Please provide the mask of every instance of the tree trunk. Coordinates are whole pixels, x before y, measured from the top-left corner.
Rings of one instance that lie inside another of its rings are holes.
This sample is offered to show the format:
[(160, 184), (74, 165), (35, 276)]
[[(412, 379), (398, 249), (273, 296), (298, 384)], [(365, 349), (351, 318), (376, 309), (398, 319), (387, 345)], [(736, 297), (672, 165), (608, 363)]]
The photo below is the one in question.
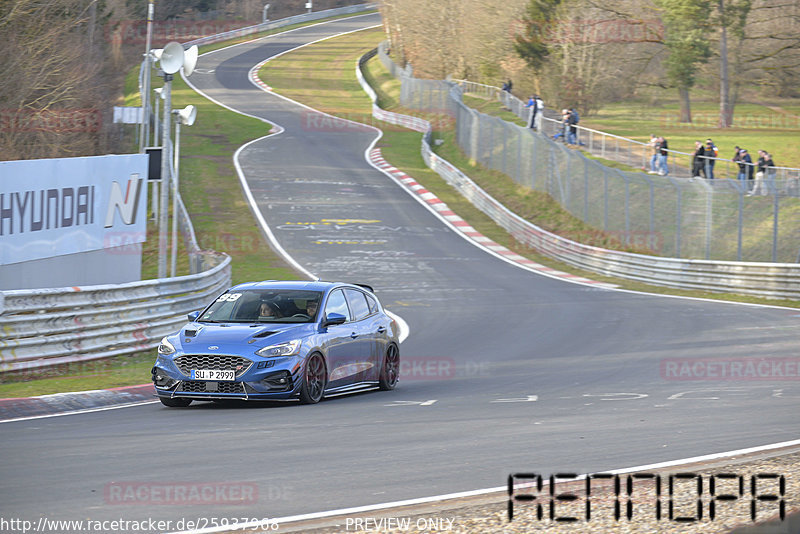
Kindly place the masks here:
[(97, 4), (96, 0), (90, 0), (89, 13), (88, 32), (88, 39), (90, 47), (94, 45), (94, 36), (96, 23), (97, 11)]
[(680, 116), (679, 123), (692, 123), (689, 90), (689, 89), (685, 87), (679, 87), (680, 111)]
[(718, 4), (721, 20), (720, 53), (720, 114), (718, 124), (719, 128), (729, 128), (732, 124), (732, 110), (730, 104), (729, 86), (730, 86), (728, 63), (727, 36), (727, 24), (724, 4), (724, 0), (719, 0)]

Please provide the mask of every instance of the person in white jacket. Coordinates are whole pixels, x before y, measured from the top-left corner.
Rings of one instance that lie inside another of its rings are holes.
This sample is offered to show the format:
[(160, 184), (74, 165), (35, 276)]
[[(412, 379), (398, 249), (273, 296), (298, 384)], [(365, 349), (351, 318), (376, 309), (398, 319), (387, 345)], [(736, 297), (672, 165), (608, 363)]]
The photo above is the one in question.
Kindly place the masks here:
[(544, 103), (540, 96), (536, 94), (535, 99), (537, 112), (534, 119), (534, 127), (537, 131), (541, 131), (541, 127), (544, 110)]

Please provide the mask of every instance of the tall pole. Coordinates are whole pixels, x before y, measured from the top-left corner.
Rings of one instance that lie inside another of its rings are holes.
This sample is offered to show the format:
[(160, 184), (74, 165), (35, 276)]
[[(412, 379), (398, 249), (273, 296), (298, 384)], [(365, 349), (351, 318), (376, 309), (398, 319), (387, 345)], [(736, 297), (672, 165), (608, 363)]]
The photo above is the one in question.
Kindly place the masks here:
[(151, 63), (150, 46), (151, 48), (152, 27), (154, 8), (153, 0), (149, 0), (147, 12), (147, 25), (144, 80), (143, 87), (141, 91), (142, 105), (142, 122), (140, 130), (139, 147), (139, 152), (144, 154), (149, 137), (149, 103)]
[(180, 145), (180, 136), (181, 118), (177, 116), (175, 131), (175, 144), (172, 182), (173, 196), (172, 224), (171, 277), (176, 277), (177, 250), (178, 213), (178, 191), (179, 169)]
[[(153, 221), (159, 221), (159, 181), (153, 181), (152, 186), (152, 201)], [(154, 98), (155, 118), (155, 128), (154, 143), (156, 145), (160, 142), (158, 138), (160, 133), (159, 124), (159, 98)], [(155, 89), (157, 96), (160, 97), (161, 89)], [(162, 150), (162, 158), (163, 156), (163, 148)]]
[(156, 93), (157, 97), (153, 99), (155, 116), (154, 129), (154, 142), (157, 147), (158, 139), (160, 135), (159, 112), (159, 101), (161, 92), (164, 88), (157, 88), (153, 90)]
[(174, 75), (164, 73), (164, 79), (165, 83), (162, 92), (164, 98), (163, 113), (162, 138), (161, 183), (159, 238), (159, 251), (158, 278), (167, 278), (167, 235), (168, 213), (169, 179), (171, 172), (170, 150), (171, 116), (171, 82)]

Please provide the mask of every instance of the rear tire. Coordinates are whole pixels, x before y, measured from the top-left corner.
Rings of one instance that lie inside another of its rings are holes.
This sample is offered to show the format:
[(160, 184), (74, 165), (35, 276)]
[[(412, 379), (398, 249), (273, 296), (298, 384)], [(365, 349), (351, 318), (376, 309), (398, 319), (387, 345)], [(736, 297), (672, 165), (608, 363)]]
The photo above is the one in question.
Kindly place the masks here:
[(188, 407), (192, 403), (192, 399), (184, 398), (175, 398), (159, 397), (159, 399), (164, 406), (175, 408), (179, 408)]
[(390, 344), (387, 349), (384, 360), (379, 381), (379, 389), (384, 391), (393, 390), (395, 387), (399, 378), (399, 367), (400, 363), (398, 347), (394, 344)]
[(325, 363), (323, 356), (319, 353), (313, 353), (307, 358), (304, 371), (302, 377), (302, 383), (300, 389), (299, 396), (301, 404), (313, 404), (317, 403), (323, 398), (325, 388), (327, 384), (327, 375)]

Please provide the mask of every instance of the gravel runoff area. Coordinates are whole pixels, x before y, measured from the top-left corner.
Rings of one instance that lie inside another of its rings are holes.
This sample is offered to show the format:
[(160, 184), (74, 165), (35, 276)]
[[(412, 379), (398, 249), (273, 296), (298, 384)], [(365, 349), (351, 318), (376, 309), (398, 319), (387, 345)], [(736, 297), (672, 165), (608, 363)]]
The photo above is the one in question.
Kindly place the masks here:
[[(703, 463), (673, 467), (647, 472), (661, 477), (661, 519), (655, 519), (655, 482), (651, 479), (634, 479), (631, 521), (625, 517), (627, 506), (626, 485), (628, 474), (619, 475), (621, 480), (620, 497), (622, 519), (614, 519), (615, 490), (614, 481), (597, 480), (591, 487), (590, 504), (591, 519), (585, 520), (586, 503), (585, 480), (556, 484), (556, 494), (573, 493), (579, 498), (574, 502), (558, 502), (556, 510), (558, 516), (578, 516), (580, 521), (567, 523), (549, 520), (549, 491), (546, 483), (541, 491), (534, 490), (532, 494), (543, 500), (543, 519), (537, 517), (535, 501), (514, 501), (514, 519), (509, 522), (507, 493), (411, 507), (377, 511), (313, 521), (280, 525), (277, 532), (300, 532), (318, 534), (351, 533), (431, 533), (438, 532), (461, 533), (594, 533), (757, 534), (800, 534), (800, 450), (795, 446), (789, 450), (767, 452)], [(694, 479), (676, 480), (673, 489), (673, 517), (698, 517), (697, 478), (702, 479), (702, 492), (699, 504), (702, 508), (702, 519), (683, 523), (669, 519), (669, 474), (694, 473)], [(710, 520), (710, 480), (713, 475), (715, 479), (716, 495), (743, 493), (735, 500), (715, 502), (715, 518)], [(785, 483), (783, 499), (785, 506), (785, 519), (780, 521), (780, 500), (769, 500), (771, 495), (780, 496), (780, 478), (769, 478), (764, 475), (784, 476)], [(756, 502), (756, 521), (751, 518), (751, 485), (753, 476), (759, 476), (756, 480), (757, 495), (762, 498)], [(514, 494), (519, 495), (531, 490), (519, 489)], [(736, 475), (730, 479), (719, 475)]]

